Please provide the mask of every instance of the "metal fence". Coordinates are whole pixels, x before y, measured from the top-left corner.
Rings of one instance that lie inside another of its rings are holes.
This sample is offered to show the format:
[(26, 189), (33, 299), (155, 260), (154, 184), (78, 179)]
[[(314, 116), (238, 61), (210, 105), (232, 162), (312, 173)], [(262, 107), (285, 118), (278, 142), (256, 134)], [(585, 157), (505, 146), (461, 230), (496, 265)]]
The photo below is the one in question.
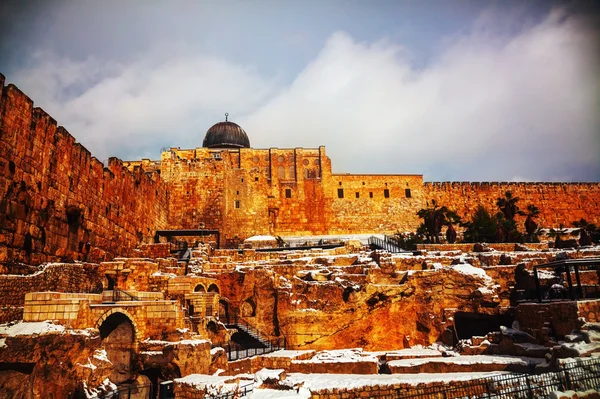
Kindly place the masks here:
[(385, 235), (383, 239), (374, 236), (368, 237), (368, 242), (369, 246), (374, 247), (382, 249), (392, 253), (412, 253), (411, 251), (407, 251), (399, 246), (397, 242), (389, 237)]
[[(451, 383), (446, 385), (419, 387), (408, 390), (404, 389), (398, 389), (395, 398), (402, 399), (459, 399), (483, 398), (498, 399), (504, 398), (519, 399), (537, 399), (548, 398), (551, 392), (573, 390), (581, 391), (600, 388), (600, 358), (593, 358), (569, 363), (557, 371), (540, 374), (518, 374), (500, 375), (482, 379)], [(375, 394), (371, 397), (385, 397)]]

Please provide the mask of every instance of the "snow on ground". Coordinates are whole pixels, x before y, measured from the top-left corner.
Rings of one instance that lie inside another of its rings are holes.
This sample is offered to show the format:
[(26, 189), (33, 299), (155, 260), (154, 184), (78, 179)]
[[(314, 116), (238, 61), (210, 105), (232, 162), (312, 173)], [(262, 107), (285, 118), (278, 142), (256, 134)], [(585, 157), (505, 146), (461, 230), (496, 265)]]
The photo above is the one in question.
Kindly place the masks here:
[(256, 241), (276, 241), (278, 240), (274, 237), (269, 235), (256, 235), (258, 236), (253, 236), (246, 239), (244, 240), (249, 242)]
[(464, 263), (466, 264), (459, 264), (450, 266), (448, 267), (460, 273), (467, 275), (475, 276), (480, 278), (486, 281), (491, 282), (492, 278), (486, 274), (484, 270), (480, 268)]
[(378, 362), (377, 357), (370, 353), (365, 352), (360, 348), (353, 349), (327, 350), (319, 352), (310, 359), (308, 360), (297, 360), (298, 363), (345, 363), (368, 362)]
[(0, 338), (0, 348), (5, 347), (7, 346), (5, 342), (7, 340), (4, 338)]
[(475, 355), (469, 355), (467, 356), (446, 357), (411, 359), (405, 359), (395, 360), (388, 362), (388, 366), (400, 366), (404, 367), (417, 366), (429, 363), (436, 363), (459, 364), (465, 365), (488, 364), (510, 364), (526, 366), (531, 363), (541, 363), (545, 359), (522, 357), (507, 356)]
[(384, 352), (388, 360), (391, 359), (420, 358), (427, 358), (440, 357), (443, 355), (438, 350), (425, 348), (406, 348), (408, 349), (395, 350), (397, 351)]
[(208, 375), (200, 374), (191, 374), (181, 378), (174, 380), (178, 383), (183, 383), (194, 387), (200, 390), (206, 389), (207, 394), (214, 395), (230, 392), (235, 392), (239, 387), (253, 382), (253, 380), (249, 381), (241, 381), (239, 384), (236, 380), (237, 377)]
[(281, 350), (273, 352), (263, 355), (261, 356), (264, 357), (288, 358), (294, 359), (300, 356), (310, 353), (315, 353), (315, 351), (313, 350)]
[(102, 349), (97, 349), (94, 354), (93, 357), (99, 360), (113, 364), (112, 363), (108, 358), (106, 350), (104, 348)]
[(41, 322), (20, 322), (13, 325), (0, 325), (0, 335), (14, 336), (29, 335), (39, 335), (49, 333), (62, 333), (67, 329), (63, 326), (54, 324), (49, 321), (45, 321)]
[(188, 339), (186, 340), (177, 341), (168, 343), (174, 345), (172, 344), (190, 345), (194, 346), (201, 345), (207, 343), (211, 344), (211, 341), (203, 339)]
[(344, 374), (304, 374), (294, 373), (288, 374), (285, 380), (285, 385), (292, 386), (304, 383), (303, 387), (315, 391), (338, 388), (354, 389), (369, 386), (379, 385), (381, 386), (399, 384), (406, 384), (415, 385), (426, 383), (457, 381), (464, 381), (506, 374), (505, 372), (472, 372), (468, 373), (444, 373), (430, 374), (426, 373), (416, 374), (399, 374), (395, 375), (377, 374), (370, 375)]
[(257, 389), (247, 396), (247, 398), (252, 399), (285, 399), (289, 398), (302, 399), (307, 399), (311, 398), (311, 394), (309, 390), (305, 388), (300, 388), (297, 392), (295, 389), (289, 390), (283, 390), (261, 389)]

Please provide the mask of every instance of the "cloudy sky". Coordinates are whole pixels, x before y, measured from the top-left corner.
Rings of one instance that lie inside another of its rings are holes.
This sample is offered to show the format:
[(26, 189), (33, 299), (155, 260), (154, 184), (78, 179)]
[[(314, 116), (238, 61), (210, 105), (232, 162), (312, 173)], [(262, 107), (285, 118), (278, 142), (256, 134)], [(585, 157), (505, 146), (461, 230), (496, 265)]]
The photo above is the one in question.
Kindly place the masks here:
[(600, 13), (597, 1), (407, 1), (268, 0), (240, 1), (6, 1), (0, 2), (0, 71), (68, 130), (100, 160), (114, 155), (124, 159), (159, 158), (161, 147), (200, 147), (206, 130), (226, 113), (247, 131), (253, 148), (326, 146), (335, 173), (423, 173), (425, 180), (518, 181), (600, 181)]

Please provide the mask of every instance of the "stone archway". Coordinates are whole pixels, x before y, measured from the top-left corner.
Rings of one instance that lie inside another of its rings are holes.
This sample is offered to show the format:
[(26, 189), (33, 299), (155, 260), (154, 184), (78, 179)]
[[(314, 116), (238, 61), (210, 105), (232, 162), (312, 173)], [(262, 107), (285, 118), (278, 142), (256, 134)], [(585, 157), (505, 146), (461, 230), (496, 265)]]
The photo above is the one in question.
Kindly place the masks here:
[(201, 284), (197, 284), (194, 289), (194, 292), (206, 292), (206, 289), (204, 285), (200, 283)]
[(219, 287), (215, 284), (210, 284), (208, 288), (208, 292), (216, 293), (220, 293)]
[(255, 302), (251, 299), (248, 299), (242, 303), (241, 308), (241, 316), (244, 317), (254, 317), (256, 314), (256, 306)]
[(110, 376), (110, 380), (115, 383), (121, 383), (130, 380), (134, 377), (134, 367), (135, 349), (137, 338), (138, 330), (133, 319), (129, 313), (123, 309), (112, 309), (101, 317), (97, 324), (99, 330), (103, 348), (105, 349), (107, 358), (113, 364), (113, 369)]

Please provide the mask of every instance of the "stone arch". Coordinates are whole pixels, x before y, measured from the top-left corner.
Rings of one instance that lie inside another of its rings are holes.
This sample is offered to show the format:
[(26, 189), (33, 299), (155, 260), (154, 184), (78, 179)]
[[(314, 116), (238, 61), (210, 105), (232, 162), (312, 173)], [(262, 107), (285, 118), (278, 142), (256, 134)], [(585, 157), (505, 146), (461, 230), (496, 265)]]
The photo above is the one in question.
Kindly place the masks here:
[(250, 298), (245, 301), (242, 304), (240, 309), (242, 317), (252, 317), (256, 316), (256, 305), (253, 299)]
[(118, 384), (130, 380), (134, 378), (136, 343), (136, 331), (137, 329), (131, 316), (121, 311), (112, 311), (112, 308), (102, 316), (101, 321), (98, 326), (102, 342), (102, 346), (106, 352), (106, 356), (113, 366), (109, 379)]
[(208, 288), (208, 292), (220, 293), (220, 291), (219, 287), (215, 284), (213, 283), (214, 284), (210, 284)]
[(131, 323), (133, 327), (135, 339), (137, 341), (141, 341), (142, 339), (141, 333), (138, 327), (134, 317), (124, 308), (117, 307), (111, 309), (106, 312), (100, 317), (96, 323), (95, 327), (99, 330), (104, 322), (105, 322), (107, 318), (116, 313), (120, 313), (124, 315)]
[(194, 289), (194, 292), (206, 292), (206, 287), (201, 283), (200, 283), (196, 285)]

